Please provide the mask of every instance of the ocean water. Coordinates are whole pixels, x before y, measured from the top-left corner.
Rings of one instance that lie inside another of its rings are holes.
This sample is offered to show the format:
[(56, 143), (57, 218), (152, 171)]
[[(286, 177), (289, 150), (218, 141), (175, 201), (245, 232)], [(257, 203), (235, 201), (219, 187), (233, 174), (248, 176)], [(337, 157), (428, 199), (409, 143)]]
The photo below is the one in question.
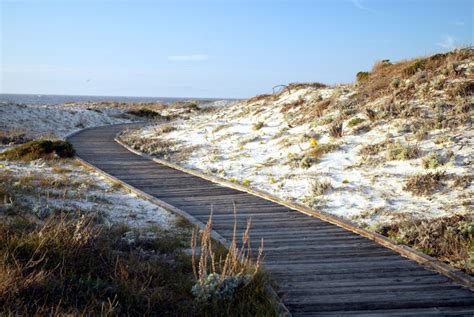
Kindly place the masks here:
[(89, 96), (57, 95), (48, 95), (26, 94), (0, 94), (0, 103), (18, 103), (23, 104), (46, 105), (50, 105), (74, 102), (99, 102), (103, 101), (126, 102), (157, 102), (170, 103), (178, 101), (195, 100), (204, 102), (209, 101), (221, 100), (223, 99), (203, 98), (181, 98), (159, 97), (134, 97), (112, 96)]

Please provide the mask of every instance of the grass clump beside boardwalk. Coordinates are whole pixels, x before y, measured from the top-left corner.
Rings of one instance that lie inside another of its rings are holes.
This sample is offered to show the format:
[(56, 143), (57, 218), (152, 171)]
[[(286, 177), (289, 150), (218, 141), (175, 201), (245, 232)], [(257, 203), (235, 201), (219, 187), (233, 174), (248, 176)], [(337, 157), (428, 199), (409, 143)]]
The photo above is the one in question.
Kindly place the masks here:
[(376, 231), (394, 240), (398, 243), (407, 245), (415, 248), (429, 255), (437, 258), (455, 267), (463, 270), (470, 274), (474, 274), (474, 219), (468, 215), (454, 215), (439, 218), (437, 219), (423, 220), (403, 219), (399, 221), (379, 227)]
[(58, 141), (46, 140), (36, 140), (15, 147), (11, 149), (5, 151), (0, 154), (0, 159), (30, 161), (38, 159), (48, 159), (46, 160), (57, 158), (69, 158), (74, 156), (75, 152), (73, 146), (69, 142), (57, 140)]
[(61, 315), (65, 314), (80, 315), (113, 315), (192, 314), (195, 309), (192, 295), (189, 291), (192, 285), (192, 273), (190, 258), (178, 253), (173, 262), (159, 257), (160, 249), (154, 241), (129, 243), (122, 239), (122, 235), (126, 229), (119, 227), (108, 229), (96, 226), (90, 218), (68, 219), (55, 217), (48, 220), (43, 226), (21, 219), (0, 224), (0, 315), (7, 315)]
[(234, 232), (228, 251), (220, 245), (216, 245), (211, 237), (212, 231), (212, 212), (205, 227), (202, 231), (195, 229), (192, 236), (192, 266), (196, 282), (192, 289), (192, 293), (196, 296), (197, 301), (201, 304), (201, 314), (208, 316), (277, 316), (275, 299), (271, 298), (267, 289), (268, 279), (266, 275), (261, 269), (263, 248), (263, 239), (255, 257), (251, 255), (250, 235), (250, 220), (248, 220), (247, 225), (242, 235), (242, 240), (237, 243), (237, 225), (234, 221)]

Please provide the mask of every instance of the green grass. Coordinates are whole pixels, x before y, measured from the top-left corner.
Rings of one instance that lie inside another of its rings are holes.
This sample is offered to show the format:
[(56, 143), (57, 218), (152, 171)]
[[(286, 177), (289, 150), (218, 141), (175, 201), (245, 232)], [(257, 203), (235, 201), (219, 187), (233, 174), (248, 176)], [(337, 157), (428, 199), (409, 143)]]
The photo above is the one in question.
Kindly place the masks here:
[(15, 147), (8, 150), (0, 154), (0, 159), (30, 161), (38, 159), (48, 159), (46, 160), (57, 158), (69, 158), (74, 156), (75, 152), (73, 146), (68, 141), (64, 141), (40, 140), (36, 140)]
[(350, 127), (350, 128), (360, 124), (361, 123), (365, 121), (366, 120), (358, 117), (356, 117), (352, 118), (348, 123), (347, 126)]

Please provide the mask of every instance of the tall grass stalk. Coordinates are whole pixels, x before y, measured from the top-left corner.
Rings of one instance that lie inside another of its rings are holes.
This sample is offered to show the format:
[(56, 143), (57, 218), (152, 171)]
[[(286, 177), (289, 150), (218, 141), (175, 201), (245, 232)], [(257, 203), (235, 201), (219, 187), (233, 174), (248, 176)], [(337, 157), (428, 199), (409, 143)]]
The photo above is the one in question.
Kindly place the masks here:
[[(192, 255), (192, 262), (193, 272), (198, 283), (204, 283), (209, 274), (218, 274), (221, 282), (230, 277), (240, 277), (246, 275), (252, 278), (260, 271), (262, 263), (263, 247), (263, 238), (261, 242), (256, 260), (252, 260), (251, 244), (250, 235), (251, 219), (249, 218), (241, 240), (241, 247), (239, 248), (237, 242), (237, 229), (236, 208), (234, 203), (233, 209), (234, 213), (234, 223), (232, 239), (229, 246), (228, 251), (224, 257), (218, 256), (216, 251), (212, 244), (212, 237), (213, 211), (211, 206), (211, 213), (205, 227), (201, 231), (197, 228), (193, 230), (191, 241)], [(200, 255), (197, 254), (198, 242), (200, 247)]]

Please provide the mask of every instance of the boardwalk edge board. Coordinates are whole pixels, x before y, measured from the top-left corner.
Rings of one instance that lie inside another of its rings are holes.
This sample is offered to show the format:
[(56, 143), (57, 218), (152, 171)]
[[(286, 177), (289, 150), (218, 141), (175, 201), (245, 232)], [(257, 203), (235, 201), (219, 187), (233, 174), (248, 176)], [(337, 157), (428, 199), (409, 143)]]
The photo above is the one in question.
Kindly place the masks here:
[[(204, 223), (192, 216), (186, 212), (167, 203), (132, 186), (84, 160), (75, 154), (75, 159), (84, 166), (97, 172), (107, 179), (112, 182), (118, 183), (132, 193), (164, 209), (179, 215), (184, 218), (192, 224), (198, 226), (201, 230), (206, 226)], [(279, 317), (291, 317), (292, 315), (279, 296), (271, 286), (267, 285), (266, 290), (270, 295), (276, 305)], [(218, 241), (228, 249), (231, 243), (214, 230), (211, 233), (212, 238)], [(94, 129), (100, 127), (93, 127), (89, 128), (85, 128), (71, 133), (65, 136), (65, 140), (85, 131)], [(129, 123), (125, 123), (123, 124), (116, 124), (127, 126), (132, 125)], [(140, 122), (138, 123), (131, 123), (133, 124), (144, 124)], [(109, 125), (104, 125), (104, 127)]]
[(165, 160), (159, 159), (138, 151), (132, 148), (120, 140), (119, 136), (124, 132), (122, 131), (115, 136), (114, 140), (129, 151), (144, 158), (180, 171), (205, 179), (214, 183), (248, 193), (259, 197), (285, 206), (289, 208), (330, 223), (374, 241), (379, 244), (398, 253), (403, 256), (420, 264), (426, 268), (431, 269), (439, 273), (448, 277), (457, 283), (473, 291), (474, 291), (474, 278), (436, 259), (410, 247), (396, 244), (386, 237), (377, 233), (366, 230), (356, 226), (349, 222), (333, 215), (314, 210), (308, 207), (298, 203), (286, 201), (268, 193), (263, 191), (254, 189), (194, 170), (180, 166)]

